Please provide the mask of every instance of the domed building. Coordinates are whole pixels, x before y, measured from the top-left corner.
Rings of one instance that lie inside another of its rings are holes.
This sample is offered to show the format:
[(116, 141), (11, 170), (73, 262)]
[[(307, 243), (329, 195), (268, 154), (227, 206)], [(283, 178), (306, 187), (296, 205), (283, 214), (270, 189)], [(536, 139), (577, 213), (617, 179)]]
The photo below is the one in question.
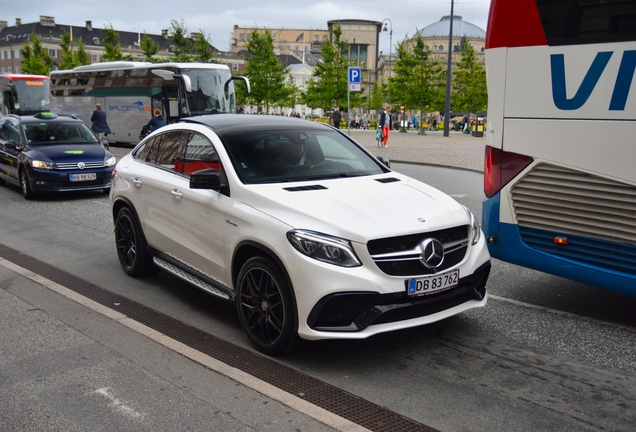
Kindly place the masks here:
[[(465, 39), (474, 49), (477, 59), (478, 64), (485, 65), (485, 42), (486, 32), (479, 27), (469, 22), (463, 20), (462, 16), (454, 15), (452, 20), (453, 24), (452, 53), (452, 65), (456, 64), (461, 59), (461, 51), (462, 39)], [(446, 65), (447, 62), (451, 16), (443, 16), (439, 21), (429, 25), (415, 33), (417, 34), (406, 43), (410, 45), (414, 44), (418, 33), (423, 37), (425, 43), (430, 49), (433, 55), (431, 57)], [(379, 57), (377, 77), (378, 82), (382, 82), (386, 81), (390, 73), (387, 69), (392, 68), (396, 60), (394, 54), (390, 60), (388, 55), (382, 53)]]
[[(461, 16), (454, 15), (452, 20), (453, 26), (453, 52), (459, 52), (461, 48), (461, 41), (464, 37), (475, 51), (476, 54), (481, 55), (482, 61), (485, 48), (485, 40), (486, 34), (484, 30), (477, 26), (469, 22), (463, 20)], [(451, 18), (450, 16), (443, 16), (439, 21), (427, 26), (415, 34), (421, 35), (430, 49), (436, 53), (448, 54), (448, 48)]]

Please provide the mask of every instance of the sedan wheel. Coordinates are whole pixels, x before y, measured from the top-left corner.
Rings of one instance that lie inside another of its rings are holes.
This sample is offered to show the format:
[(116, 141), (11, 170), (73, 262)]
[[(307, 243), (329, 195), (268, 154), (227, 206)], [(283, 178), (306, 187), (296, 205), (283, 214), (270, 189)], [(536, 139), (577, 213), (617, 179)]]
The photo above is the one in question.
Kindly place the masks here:
[(261, 257), (254, 257), (247, 261), (240, 271), (237, 284), (236, 303), (240, 321), (249, 338), (259, 351), (269, 355), (275, 355), (290, 351), (296, 346), (298, 340), (295, 315), (289, 287), (279, 268), (268, 259)]
[(33, 198), (34, 194), (31, 188), (29, 180), (28, 175), (25, 169), (23, 169), (20, 173), (20, 183), (23, 196), (25, 199), (29, 200)]
[(135, 277), (147, 275), (157, 270), (147, 250), (147, 244), (144, 236), (136, 217), (129, 208), (125, 207), (120, 209), (115, 220), (115, 230), (117, 254), (121, 265), (124, 271), (129, 275)]

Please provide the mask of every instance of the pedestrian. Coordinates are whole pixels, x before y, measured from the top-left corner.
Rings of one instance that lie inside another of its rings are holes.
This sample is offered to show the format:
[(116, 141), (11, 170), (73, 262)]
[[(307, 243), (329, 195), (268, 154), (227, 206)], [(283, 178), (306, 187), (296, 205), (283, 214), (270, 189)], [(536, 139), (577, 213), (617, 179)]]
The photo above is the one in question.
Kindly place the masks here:
[(333, 124), (336, 128), (340, 129), (340, 124), (342, 119), (342, 115), (340, 111), (339, 107), (336, 107), (332, 115), (333, 123)]
[(355, 128), (358, 129), (360, 128), (360, 118), (359, 114), (356, 114), (355, 119)]
[(379, 126), (382, 130), (382, 137), (380, 141), (379, 140), (379, 145), (388, 148), (388, 144), (389, 132), (393, 124), (391, 113), (391, 106), (387, 105), (384, 111), (382, 111), (380, 118)]
[(92, 124), (91, 128), (97, 135), (100, 139), (107, 135), (111, 133), (111, 131), (106, 121), (107, 117), (106, 113), (101, 109), (102, 105), (100, 103), (96, 103), (96, 108), (91, 117)]
[(418, 130), (418, 119), (417, 115), (414, 115), (412, 120), (413, 128), (416, 130)]
[(160, 109), (156, 108), (154, 111), (154, 115), (144, 127), (148, 134), (166, 125), (166, 121), (162, 115)]
[(369, 126), (369, 122), (368, 118), (367, 113), (364, 113), (363, 118), (363, 129), (367, 130)]

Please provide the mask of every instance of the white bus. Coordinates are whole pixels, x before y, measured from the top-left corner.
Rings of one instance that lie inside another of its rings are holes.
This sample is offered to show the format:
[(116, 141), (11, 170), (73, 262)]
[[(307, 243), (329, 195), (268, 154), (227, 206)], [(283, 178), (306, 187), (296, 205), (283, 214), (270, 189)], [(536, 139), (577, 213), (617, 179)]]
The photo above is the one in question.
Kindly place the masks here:
[(77, 67), (71, 70), (52, 71), (50, 75), (51, 83), (51, 110), (59, 114), (72, 114), (81, 118), (90, 126), (90, 119), (97, 103), (101, 103), (103, 109), (107, 114), (107, 121), (113, 134), (107, 137), (111, 142), (124, 143), (138, 143), (141, 126), (149, 121), (155, 108), (160, 108), (168, 123), (173, 122), (183, 117), (206, 114), (221, 113), (235, 113), (237, 104), (233, 80), (244, 80), (249, 94), (249, 83), (246, 78), (233, 76), (226, 65), (207, 63), (156, 63), (119, 61), (98, 63)]
[(488, 240), (491, 257), (625, 294), (636, 295), (636, 86), (634, 79), (636, 64), (636, 0), (492, 0), (486, 40), (486, 65), (489, 99), (484, 181), (483, 230)]

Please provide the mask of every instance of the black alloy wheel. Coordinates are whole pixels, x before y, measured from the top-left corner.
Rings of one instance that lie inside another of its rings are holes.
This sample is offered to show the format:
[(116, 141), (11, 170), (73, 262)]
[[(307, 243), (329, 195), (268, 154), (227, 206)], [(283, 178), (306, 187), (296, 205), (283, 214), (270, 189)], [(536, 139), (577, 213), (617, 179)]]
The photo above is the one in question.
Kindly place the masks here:
[(32, 190), (26, 169), (22, 169), (20, 172), (20, 183), (22, 194), (25, 199), (30, 200), (34, 197), (34, 194)]
[(152, 273), (157, 270), (147, 249), (147, 244), (144, 236), (136, 217), (129, 208), (123, 207), (118, 211), (115, 221), (115, 230), (117, 254), (121, 265), (123, 269), (129, 276), (136, 277), (144, 276)]
[(238, 276), (236, 298), (236, 304), (241, 324), (251, 341), (259, 351), (269, 355), (275, 355), (289, 352), (295, 348), (299, 340), (296, 328), (296, 320), (290, 290), (288, 284), (279, 268), (267, 258), (261, 257), (253, 257), (244, 264)]

